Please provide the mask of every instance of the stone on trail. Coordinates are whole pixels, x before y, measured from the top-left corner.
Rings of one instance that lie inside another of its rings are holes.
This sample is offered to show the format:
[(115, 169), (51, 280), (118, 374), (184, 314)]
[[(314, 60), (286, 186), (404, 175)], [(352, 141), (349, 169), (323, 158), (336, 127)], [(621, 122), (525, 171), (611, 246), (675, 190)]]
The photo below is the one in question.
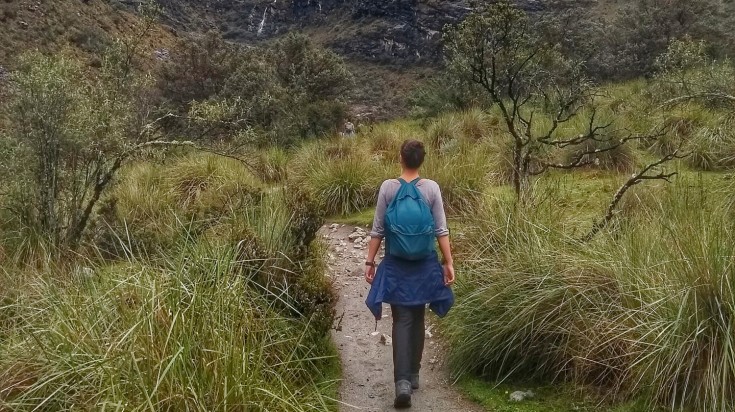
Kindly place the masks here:
[(384, 334), (382, 334), (380, 339), (380, 343), (384, 345), (389, 346), (392, 344), (392, 340), (391, 336)]
[(534, 398), (536, 394), (532, 391), (516, 391), (510, 394), (510, 401), (513, 402), (521, 402), (525, 400)]

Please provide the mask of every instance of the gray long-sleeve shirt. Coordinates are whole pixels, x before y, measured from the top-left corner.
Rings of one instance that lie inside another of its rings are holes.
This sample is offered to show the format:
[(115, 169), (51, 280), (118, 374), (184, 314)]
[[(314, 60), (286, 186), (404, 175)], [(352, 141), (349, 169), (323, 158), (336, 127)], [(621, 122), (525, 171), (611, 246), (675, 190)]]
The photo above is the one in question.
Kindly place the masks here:
[[(434, 219), (436, 236), (440, 237), (449, 235), (442, 197), (439, 185), (435, 182), (429, 179), (421, 179), (416, 185), (431, 209)], [(383, 182), (380, 188), (372, 229), (370, 234), (372, 238), (384, 238), (385, 234), (384, 221), (387, 208), (394, 198), (400, 188), (400, 182), (396, 179), (390, 179)]]

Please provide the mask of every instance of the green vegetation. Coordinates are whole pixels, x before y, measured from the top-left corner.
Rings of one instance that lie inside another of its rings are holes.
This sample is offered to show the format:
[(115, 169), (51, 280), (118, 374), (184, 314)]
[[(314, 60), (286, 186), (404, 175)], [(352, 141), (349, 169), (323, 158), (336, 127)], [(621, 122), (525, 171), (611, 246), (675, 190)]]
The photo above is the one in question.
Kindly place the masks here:
[(303, 139), (336, 132), (346, 115), (345, 97), (352, 86), (352, 76), (340, 57), (328, 50), (317, 46), (304, 35), (290, 34), (266, 46), (250, 47), (229, 43), (218, 36), (211, 34), (202, 38), (184, 38), (176, 46), (173, 56), (161, 66), (157, 85), (162, 95), (161, 110), (169, 110), (182, 116), (175, 128), (186, 129), (187, 120), (205, 121), (203, 125), (185, 133), (193, 139), (234, 138), (242, 143), (261, 147), (294, 145)]
[[(252, 47), (229, 43), (218, 34), (179, 38), (168, 58), (151, 63), (150, 35), (160, 29), (150, 13), (135, 19), (119, 11), (121, 29), (70, 28), (69, 39), (76, 46), (53, 54), (23, 53), (9, 70), (0, 72), (0, 354), (0, 410), (247, 410), (334, 411), (339, 368), (329, 338), (337, 297), (326, 274), (326, 247), (317, 240), (325, 215), (345, 224), (370, 225), (380, 182), (399, 174), (398, 151), (404, 139), (422, 139), (429, 151), (422, 175), (439, 182), (451, 221), (458, 264), (457, 305), (443, 325), (453, 371), (468, 394), (491, 411), (633, 411), (670, 410), (725, 412), (735, 408), (735, 307), (734, 278), (735, 149), (733, 63), (726, 57), (731, 45), (709, 43), (723, 32), (722, 1), (632, 1), (610, 10), (602, 27), (618, 24), (619, 39), (645, 39), (603, 48), (595, 61), (582, 61), (604, 43), (585, 19), (570, 23), (568, 37), (559, 31), (561, 21), (586, 14), (566, 0), (554, 0), (555, 14), (530, 16), (505, 1), (482, 6), (447, 32), (447, 68), (413, 95), (416, 118), (359, 126), (357, 136), (343, 139), (335, 134), (346, 115), (352, 75), (340, 57), (296, 33)], [(18, 1), (0, 3), (0, 34), (17, 30)], [(517, 386), (537, 392), (536, 399), (512, 404), (507, 395)], [(600, 86), (590, 79), (643, 75), (649, 77)]]
[(118, 409), (141, 410), (252, 410), (323, 411), (333, 408), (335, 362), (332, 349), (323, 336), (315, 336), (308, 318), (296, 319), (284, 315), (283, 296), (253, 287), (254, 280), (239, 267), (249, 262), (238, 261), (235, 248), (224, 249), (202, 243), (187, 248), (154, 266), (134, 260), (98, 267), (85, 262), (59, 279), (59, 270), (31, 275), (17, 283), (17, 273), (2, 271), (3, 297), (0, 389), (0, 406), (12, 410), (64, 410), (81, 406), (87, 410)]
[(260, 184), (240, 162), (211, 156), (187, 156), (171, 158), (165, 165), (137, 164), (124, 170), (125, 179), (108, 195), (94, 231), (96, 238), (83, 249), (85, 256), (63, 261), (45, 257), (46, 265), (37, 269), (20, 263), (4, 265), (0, 273), (2, 311), (0, 315), (0, 369), (1, 407), (28, 411), (40, 406), (56, 410), (84, 404), (91, 409), (125, 407), (133, 410), (232, 409), (320, 411), (333, 409), (338, 367), (333, 347), (327, 342), (336, 300), (329, 281), (324, 277), (324, 249), (314, 241), (322, 220), (317, 208), (298, 190), (261, 191)]
[[(560, 385), (543, 386), (535, 385), (514, 385), (509, 383), (489, 386), (487, 382), (474, 378), (462, 379), (458, 384), (468, 395), (471, 399), (479, 403), (491, 412), (566, 412), (570, 411), (595, 412), (653, 412), (650, 408), (644, 405), (631, 402), (616, 406), (605, 405), (590, 397), (585, 398), (584, 393), (577, 388)], [(509, 401), (510, 394), (519, 389), (523, 391), (531, 390), (534, 394), (533, 398), (519, 402)]]
[(459, 373), (472, 372), (495, 379), (510, 377), (572, 382), (605, 388), (605, 397), (611, 400), (639, 398), (674, 406), (696, 406), (705, 410), (728, 410), (733, 401), (728, 394), (735, 374), (732, 365), (730, 308), (735, 304), (729, 291), (733, 227), (729, 224), (724, 195), (711, 188), (718, 181), (693, 189), (694, 180), (684, 179), (654, 196), (637, 197), (647, 202), (631, 205), (617, 225), (617, 230), (590, 243), (583, 243), (573, 237), (574, 216), (558, 208), (555, 195), (532, 211), (517, 212), (506, 202), (496, 200), (476, 222), (480, 224), (468, 238), (470, 254), (464, 258), (471, 263), (463, 267), (457, 293), (464, 298), (444, 325), (453, 342), (453, 361)]
[[(336, 409), (337, 357), (328, 337), (335, 314), (336, 295), (325, 272), (325, 247), (315, 240), (324, 216), (320, 203), (288, 179), (290, 153), (280, 146), (257, 151), (262, 142), (242, 139), (258, 135), (253, 118), (229, 117), (238, 110), (254, 112), (256, 103), (210, 95), (183, 111), (169, 111), (159, 95), (160, 83), (141, 56), (149, 52), (142, 42), (154, 19), (139, 19), (133, 35), (113, 41), (103, 49), (97, 69), (88, 72), (73, 54), (25, 53), (7, 80), (11, 86), (0, 104), (0, 169), (4, 174), (0, 189), (0, 410), (249, 410), (320, 411)], [(297, 142), (332, 122), (316, 113), (320, 107), (333, 114), (331, 96), (340, 93), (350, 77), (333, 54), (312, 46), (303, 37), (291, 36), (269, 48), (271, 60), (250, 59), (245, 63), (259, 66), (284, 88), (290, 103), (306, 110), (276, 121), (285, 128), (279, 138)], [(225, 130), (237, 138), (215, 144), (203, 138)], [(241, 84), (260, 82), (255, 77), (241, 78)], [(239, 66), (233, 75), (253, 73)], [(290, 69), (291, 62), (304, 71)]]

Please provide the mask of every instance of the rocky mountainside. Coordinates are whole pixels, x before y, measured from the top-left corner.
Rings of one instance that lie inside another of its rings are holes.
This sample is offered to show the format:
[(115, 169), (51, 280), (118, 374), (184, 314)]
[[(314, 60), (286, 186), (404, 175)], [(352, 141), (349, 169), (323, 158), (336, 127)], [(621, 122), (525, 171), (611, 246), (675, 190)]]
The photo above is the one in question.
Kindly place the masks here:
[[(250, 44), (273, 39), (292, 31), (300, 31), (308, 34), (313, 40), (345, 57), (356, 77), (356, 89), (351, 99), (355, 112), (374, 112), (379, 119), (404, 114), (406, 99), (418, 82), (442, 64), (441, 38), (444, 25), (459, 22), (470, 10), (470, 0), (157, 0), (163, 9), (165, 23), (180, 31), (195, 32), (218, 31), (228, 40)], [(532, 10), (541, 8), (541, 0), (518, 0), (522, 7)], [(140, 0), (126, 0), (130, 6)]]
[[(470, 9), (469, 1), (465, 0), (161, 0), (168, 24), (190, 31), (197, 31), (213, 29), (219, 30), (226, 38), (237, 41), (252, 42), (275, 37), (292, 30), (300, 30), (311, 34), (320, 42), (348, 58), (394, 64), (435, 64), (440, 57), (440, 45), (441, 33), (445, 24), (458, 22)], [(526, 9), (537, 9), (541, 7), (541, 0), (525, 0), (518, 2)]]
[(276, 37), (292, 30), (304, 31), (312, 35), (315, 39), (350, 59), (399, 64), (432, 63), (438, 58), (438, 42), (443, 24), (458, 20), (466, 11), (465, 1), (448, 1), (429, 3), (407, 0), (213, 0), (206, 1), (189, 0), (162, 0), (168, 23), (190, 31), (218, 29), (227, 39), (244, 42), (255, 42)]

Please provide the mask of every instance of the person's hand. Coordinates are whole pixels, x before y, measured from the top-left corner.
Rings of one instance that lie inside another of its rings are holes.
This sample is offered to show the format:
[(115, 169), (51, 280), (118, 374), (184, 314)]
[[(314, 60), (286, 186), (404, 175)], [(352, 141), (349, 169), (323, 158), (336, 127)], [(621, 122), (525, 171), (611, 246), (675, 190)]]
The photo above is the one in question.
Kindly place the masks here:
[(374, 266), (370, 265), (365, 265), (365, 280), (370, 284), (372, 284), (375, 277), (376, 268)]
[(455, 281), (455, 274), (453, 266), (453, 264), (449, 263), (445, 263), (443, 266), (443, 270), (445, 285), (447, 286), (451, 286)]

